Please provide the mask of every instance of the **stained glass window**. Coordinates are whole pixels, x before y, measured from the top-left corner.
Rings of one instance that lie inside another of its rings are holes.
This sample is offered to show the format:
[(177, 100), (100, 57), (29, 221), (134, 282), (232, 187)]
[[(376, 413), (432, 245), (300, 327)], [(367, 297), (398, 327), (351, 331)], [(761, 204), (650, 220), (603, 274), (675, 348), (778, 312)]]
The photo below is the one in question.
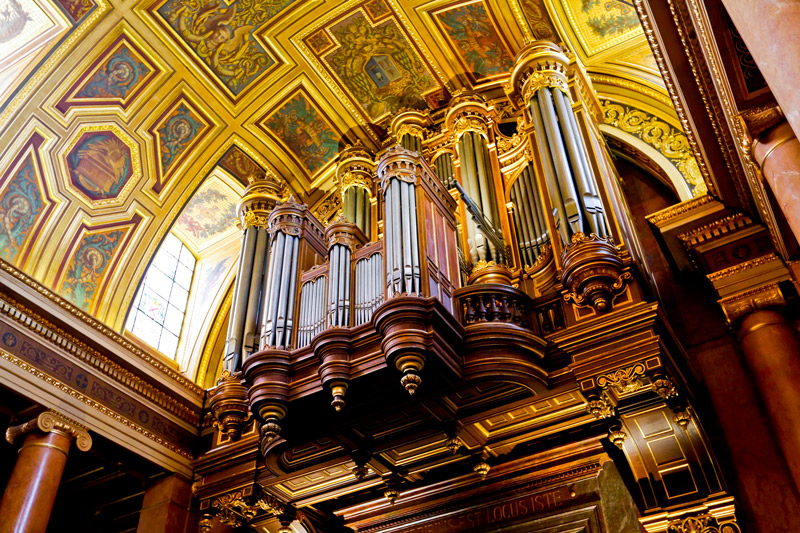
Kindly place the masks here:
[(144, 281), (136, 297), (128, 319), (127, 329), (165, 355), (175, 358), (187, 305), (189, 291), (196, 262), (195, 258), (185, 245), (174, 235), (168, 234), (159, 249), (145, 276)]

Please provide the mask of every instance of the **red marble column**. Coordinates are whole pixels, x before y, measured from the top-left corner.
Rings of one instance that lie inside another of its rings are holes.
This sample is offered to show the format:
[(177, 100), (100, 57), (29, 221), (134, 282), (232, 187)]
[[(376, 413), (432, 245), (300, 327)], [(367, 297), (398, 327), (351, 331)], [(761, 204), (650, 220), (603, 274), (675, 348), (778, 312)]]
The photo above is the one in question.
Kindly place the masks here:
[(757, 136), (752, 147), (754, 161), (758, 163), (766, 180), (770, 187), (796, 238), (800, 239), (800, 183), (798, 179), (800, 175), (800, 142), (788, 122), (784, 121)]
[(724, 5), (795, 133), (800, 133), (800, 93), (797, 89), (800, 82), (800, 62), (796, 60), (800, 55), (800, 33), (797, 28), (800, 23), (800, 3), (795, 0), (723, 0)]
[(771, 422), (796, 486), (800, 489), (800, 385), (800, 337), (780, 312), (762, 308), (751, 313), (743, 319), (739, 332), (740, 343), (747, 362), (767, 409)]
[[(791, 533), (797, 530), (795, 517), (800, 515), (800, 499), (780, 448), (776, 442), (770, 422), (759, 398), (758, 392), (734, 339), (719, 339), (688, 350), (693, 366), (698, 369), (707, 388), (730, 452), (732, 462), (735, 467), (731, 473), (736, 477), (736, 495), (747, 516), (744, 524), (748, 532), (759, 533)], [(725, 472), (726, 479), (730, 482), (729, 472)]]
[(20, 436), (25, 435), (11, 477), (0, 502), (0, 533), (45, 533), (72, 442), (77, 438), (79, 450), (87, 451), (91, 445), (91, 440), (85, 428), (54, 412), (49, 411), (41, 414), (37, 419), (20, 426), (9, 428), (6, 433), (6, 439), (11, 443), (16, 442)]
[(191, 512), (191, 488), (190, 483), (177, 475), (173, 475), (158, 481), (146, 491), (137, 529), (138, 533), (180, 533), (197, 531), (198, 525), (197, 516)]

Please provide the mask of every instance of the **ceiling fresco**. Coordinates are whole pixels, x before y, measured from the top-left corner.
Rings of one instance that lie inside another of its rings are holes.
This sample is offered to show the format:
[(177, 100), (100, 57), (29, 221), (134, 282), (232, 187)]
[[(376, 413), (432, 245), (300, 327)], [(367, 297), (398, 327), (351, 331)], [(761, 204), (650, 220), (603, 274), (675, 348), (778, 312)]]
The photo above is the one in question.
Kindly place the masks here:
[[(174, 229), (201, 258), (204, 279), (227, 285), (236, 266), (230, 251), (214, 248), (236, 233), (234, 206), (246, 183), (270, 173), (285, 181), (285, 192), (332, 214), (335, 156), (344, 145), (362, 143), (371, 150), (379, 149), (393, 115), (406, 108), (437, 111), (460, 91), (481, 87), (500, 93), (518, 51), (529, 39), (549, 39), (562, 43), (582, 60), (608, 109), (645, 110), (651, 125), (666, 124), (674, 138), (682, 133), (630, 2), (617, 0), (333, 0), (0, 0), (0, 197), (0, 255), (120, 332), (137, 287), (164, 236)], [(213, 289), (214, 298), (196, 305), (221, 305), (228, 285)], [(631, 121), (607, 119), (607, 130), (632, 129)], [(642, 143), (648, 150), (667, 151), (671, 143)], [(691, 162), (664, 156), (676, 166), (691, 167)], [(208, 331), (191, 330), (202, 338)]]

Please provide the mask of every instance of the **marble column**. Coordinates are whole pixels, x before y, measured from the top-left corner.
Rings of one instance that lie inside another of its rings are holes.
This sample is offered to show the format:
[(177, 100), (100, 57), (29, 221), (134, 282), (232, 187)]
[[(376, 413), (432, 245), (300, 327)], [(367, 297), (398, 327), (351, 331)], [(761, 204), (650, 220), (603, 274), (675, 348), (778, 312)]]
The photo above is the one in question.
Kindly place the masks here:
[(788, 122), (783, 121), (775, 126), (759, 134), (755, 139), (752, 146), (753, 159), (759, 166), (796, 238), (800, 239), (800, 187), (797, 180), (800, 175), (800, 142)]
[(796, 60), (800, 55), (800, 33), (797, 28), (800, 23), (800, 3), (795, 0), (723, 0), (724, 5), (795, 133), (800, 133), (800, 92), (796, 89), (800, 81), (800, 62)]
[(70, 419), (54, 411), (46, 411), (33, 420), (22, 425), (9, 428), (6, 432), (6, 440), (12, 444), (23, 441), (12, 473), (0, 503), (0, 533), (44, 533), (47, 529), (48, 523), (72, 442), (82, 451), (88, 451), (91, 446), (91, 439), (85, 427)]
[(791, 326), (780, 312), (770, 309), (756, 309), (742, 320), (739, 330), (740, 345), (766, 407), (779, 444), (783, 452), (796, 486), (800, 489), (800, 386), (800, 339), (796, 330)]
[(191, 510), (191, 487), (190, 482), (183, 479), (176, 474), (160, 480), (146, 490), (137, 529), (137, 533), (180, 533), (196, 531), (198, 526), (198, 518)]

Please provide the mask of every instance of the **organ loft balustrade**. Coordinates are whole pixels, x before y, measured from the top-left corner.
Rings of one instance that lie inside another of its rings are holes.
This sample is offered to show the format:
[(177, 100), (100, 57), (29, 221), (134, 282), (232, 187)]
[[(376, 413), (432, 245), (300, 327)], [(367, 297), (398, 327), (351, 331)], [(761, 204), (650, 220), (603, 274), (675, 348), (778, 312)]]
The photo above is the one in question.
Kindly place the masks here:
[[(691, 400), (680, 385), (683, 374), (659, 338), (662, 331), (656, 305), (649, 300), (633, 264), (638, 244), (624, 215), (616, 174), (598, 126), (600, 107), (589, 79), (577, 60), (552, 43), (536, 40), (519, 53), (504, 92), (460, 92), (437, 114), (410, 110), (395, 115), (383, 149), (374, 154), (363, 146), (348, 147), (339, 154), (335, 176), (340, 210), (326, 226), (304, 205), (282, 195), (276, 180), (253, 181), (241, 201), (242, 248), (222, 375), (208, 401), (219, 431), (232, 443), (256, 424), (260, 451), (272, 476), (279, 480), (290, 470), (287, 446), (312, 442), (332, 426), (309, 427), (308, 416), (363, 416), (419, 403), (430, 406), (470, 387), (512, 387), (521, 403), (525, 397), (547, 397), (574, 385), (574, 396), (586, 399), (589, 410), (564, 413), (553, 432), (570, 425), (598, 428), (631, 459), (633, 475), (644, 489), (639, 502), (641, 513), (693, 501), (680, 490), (689, 475), (697, 493), (728, 503), (713, 457), (698, 455), (705, 437), (691, 415)], [(510, 441), (468, 433), (457, 409), (442, 437), (486, 479), (493, 459), (534, 437), (521, 431)], [(377, 453), (394, 454), (389, 443), (353, 443), (355, 484), (372, 475), (371, 487), (384, 482), (396, 499), (397, 487), (414, 480), (412, 460), (391, 465)], [(652, 474), (654, 467), (638, 454), (648, 443), (648, 432), (636, 432), (655, 411), (680, 447), (693, 450), (681, 467), (684, 477)], [(201, 493), (210, 512), (224, 507), (212, 492)], [(638, 338), (636, 346), (620, 346), (619, 338)]]

